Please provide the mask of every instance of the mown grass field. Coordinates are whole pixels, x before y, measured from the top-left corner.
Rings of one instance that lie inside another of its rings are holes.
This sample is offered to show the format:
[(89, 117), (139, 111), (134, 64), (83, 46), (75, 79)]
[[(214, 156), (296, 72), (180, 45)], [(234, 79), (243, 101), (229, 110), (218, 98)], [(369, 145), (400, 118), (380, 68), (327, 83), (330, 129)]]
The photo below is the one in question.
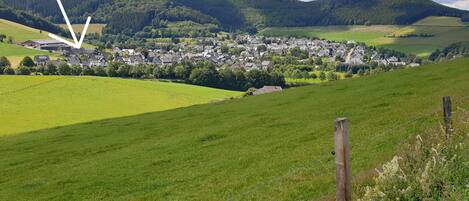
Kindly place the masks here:
[(51, 76), (43, 77), (13, 76), (0, 76), (0, 123), (0, 136), (14, 134), (48, 128), (109, 118), (119, 117), (144, 113), (171, 109), (210, 102), (240, 95), (240, 92), (234, 92), (188, 85), (171, 83), (92, 77), (60, 77)]
[[(380, 25), (368, 26), (338, 26), (316, 27), (282, 28), (268, 28), (260, 32), (260, 34), (270, 36), (288, 36), (311, 37), (316, 37), (339, 41), (352, 40), (366, 43), (370, 45), (384, 47), (393, 49), (407, 53), (415, 54), (422, 57), (428, 56), (437, 49), (442, 49), (453, 43), (463, 41), (469, 41), (469, 27), (458, 18), (446, 17), (429, 17), (409, 26)], [(398, 36), (404, 34), (432, 34), (436, 36), (425, 38), (421, 37), (407, 38), (391, 38), (386, 36), (394, 35)]]
[[(128, 117), (111, 119), (44, 130), (18, 135), (0, 137), (0, 200), (232, 200), (303, 200), (334, 199), (335, 183), (335, 162), (331, 152), (333, 148), (333, 120), (344, 115), (350, 119), (351, 161), (354, 183), (364, 182), (381, 162), (390, 160), (402, 142), (428, 128), (437, 126), (441, 118), (441, 96), (452, 95), (454, 105), (467, 109), (469, 84), (469, 58), (445, 63), (311, 86), (289, 89), (284, 92)], [(89, 107), (104, 101), (99, 108), (113, 104), (112, 110), (118, 109), (119, 98), (99, 99), (94, 95), (89, 95), (78, 102), (77, 96), (88, 90), (95, 91), (90, 87), (77, 86), (76, 97), (63, 92), (61, 104), (68, 102), (72, 105), (86, 101), (92, 101)], [(49, 99), (36, 97), (50, 96), (51, 91), (43, 92), (31, 90), (28, 95), (11, 101), (9, 108), (23, 101), (43, 103)], [(55, 104), (49, 108), (43, 110), (40, 117), (46, 117), (49, 110), (53, 111), (64, 106)], [(141, 99), (133, 94), (125, 94), (136, 102)], [(106, 93), (113, 94), (111, 90), (100, 90), (98, 94)]]
[[(87, 34), (88, 33), (94, 33), (101, 34), (106, 25), (107, 24), (90, 24), (88, 28)], [(83, 29), (85, 24), (72, 24), (73, 29), (77, 32), (82, 32)], [(60, 24), (59, 26), (66, 30), (68, 30), (68, 26), (65, 24)]]

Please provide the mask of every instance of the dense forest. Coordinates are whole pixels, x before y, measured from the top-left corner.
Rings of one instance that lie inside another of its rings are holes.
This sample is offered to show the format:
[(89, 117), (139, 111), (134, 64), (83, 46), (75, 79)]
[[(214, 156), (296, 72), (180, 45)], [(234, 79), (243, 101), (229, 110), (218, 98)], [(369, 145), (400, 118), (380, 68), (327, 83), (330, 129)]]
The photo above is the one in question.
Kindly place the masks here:
[[(303, 2), (296, 0), (161, 0), (141, 0), (137, 1), (121, 0), (68, 0), (64, 3), (72, 21), (76, 23), (84, 22), (86, 16), (93, 15), (93, 21), (108, 24), (106, 31), (110, 33), (123, 32), (127, 35), (138, 34), (145, 34), (151, 36), (162, 35), (161, 32), (169, 33), (169, 35), (181, 35), (188, 34), (187, 25), (197, 27), (192, 34), (203, 35), (209, 32), (215, 32), (219, 30), (243, 30), (254, 33), (256, 28), (268, 26), (300, 26), (323, 25), (368, 24), (409, 24), (429, 16), (452, 16), (461, 17), (468, 12), (443, 6), (430, 0), (321, 0), (310, 2)], [(16, 8), (30, 11), (57, 23), (61, 23), (63, 19), (61, 15), (55, 0), (2, 0), (7, 4)]]
[(4, 5), (0, 2), (0, 19), (4, 19), (26, 25), (34, 28), (43, 30), (57, 34), (63, 35), (66, 34), (62, 29), (55, 25), (47, 21), (40, 18), (21, 11), (18, 11), (10, 8)]

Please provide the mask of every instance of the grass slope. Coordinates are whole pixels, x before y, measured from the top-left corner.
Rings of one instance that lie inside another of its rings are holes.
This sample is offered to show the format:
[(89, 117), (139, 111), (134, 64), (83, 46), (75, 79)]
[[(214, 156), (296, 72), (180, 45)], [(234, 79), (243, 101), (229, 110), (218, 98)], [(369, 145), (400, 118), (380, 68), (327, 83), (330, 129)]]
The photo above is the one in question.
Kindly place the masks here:
[[(9, 37), (13, 37), (14, 43), (20, 43), (28, 40), (41, 39), (48, 39), (47, 32), (41, 32), (40, 30), (29, 27), (3, 19), (0, 19), (0, 33), (5, 35)], [(26, 48), (22, 46), (15, 44), (0, 43), (0, 56), (5, 56), (9, 59), (13, 66), (18, 66), (20, 62), (25, 56), (46, 55), (52, 55), (47, 51), (43, 51)]]
[[(107, 24), (90, 24), (88, 28), (87, 33), (94, 33), (101, 34), (106, 25)], [(72, 24), (72, 28), (76, 31), (81, 33), (84, 28), (85, 24)], [(59, 26), (64, 29), (67, 30), (68, 30), (68, 28), (67, 24), (60, 24)]]
[[(381, 25), (365, 26), (337, 26), (315, 27), (279, 28), (267, 28), (259, 32), (263, 35), (272, 36), (290, 36), (313, 37), (323, 38), (336, 41), (353, 40), (366, 43), (370, 45), (380, 46), (418, 55), (423, 57), (428, 56), (437, 49), (442, 49), (455, 42), (469, 41), (469, 27), (458, 18), (448, 17), (428, 17), (412, 25), (406, 26)], [(385, 37), (391, 35), (403, 35), (405, 34), (432, 34), (436, 37), (423, 38), (419, 37), (415, 38), (391, 38)]]
[(234, 92), (188, 85), (169, 83), (93, 77), (39, 77), (17, 76), (0, 76), (0, 123), (0, 136), (78, 123), (108, 118), (119, 117), (144, 113), (171, 109), (204, 103), (239, 95), (238, 91)]
[(335, 188), (335, 162), (330, 153), (333, 149), (332, 120), (338, 116), (350, 117), (351, 158), (354, 181), (359, 182), (374, 167), (391, 158), (401, 141), (427, 127), (438, 125), (436, 119), (440, 119), (441, 96), (452, 95), (455, 104), (469, 104), (467, 93), (469, 89), (469, 60), (465, 59), (413, 69), (402, 70), (385, 74), (291, 89), (279, 93), (149, 114), (94, 122), (0, 138), (0, 200), (218, 200), (310, 200), (332, 195)]

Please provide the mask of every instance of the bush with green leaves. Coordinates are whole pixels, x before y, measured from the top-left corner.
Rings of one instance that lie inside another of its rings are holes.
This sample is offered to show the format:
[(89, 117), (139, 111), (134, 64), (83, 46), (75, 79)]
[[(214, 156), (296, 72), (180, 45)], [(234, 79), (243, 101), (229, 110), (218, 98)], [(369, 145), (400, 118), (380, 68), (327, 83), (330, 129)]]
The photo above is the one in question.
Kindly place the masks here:
[(18, 67), (16, 70), (15, 68), (15, 73), (18, 75), (31, 75), (31, 71), (32, 72), (30, 67), (22, 66)]
[(26, 58), (25, 56), (21, 62), (20, 61), (20, 66), (29, 67), (34, 67), (35, 65), (35, 64), (32, 58), (28, 56), (26, 56)]
[(10, 67), (6, 67), (5, 69), (4, 67), (3, 74), (8, 75), (15, 75), (15, 70), (14, 69)]
[(3, 57), (0, 57), (0, 67), (11, 67), (11, 64), (9, 60), (5, 56), (1, 56)]

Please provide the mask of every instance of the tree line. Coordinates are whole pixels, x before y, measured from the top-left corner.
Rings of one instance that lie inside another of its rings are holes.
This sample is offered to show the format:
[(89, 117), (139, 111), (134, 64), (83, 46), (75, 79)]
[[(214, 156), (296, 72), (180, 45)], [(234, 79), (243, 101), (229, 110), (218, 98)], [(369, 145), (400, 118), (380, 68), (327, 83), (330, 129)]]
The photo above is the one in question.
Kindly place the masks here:
[(114, 62), (106, 67), (71, 66), (64, 62), (55, 63), (49, 61), (46, 65), (36, 66), (32, 58), (26, 57), (21, 61), (19, 67), (15, 69), (11, 67), (11, 64), (6, 57), (0, 57), (0, 74), (11, 75), (53, 75), (76, 76), (91, 76), (114, 77), (141, 79), (157, 79), (178, 81), (195, 85), (211, 87), (232, 90), (245, 91), (250, 88), (260, 88), (264, 86), (286, 86), (283, 74), (273, 71), (268, 71), (255, 69), (248, 71), (241, 69), (235, 69), (225, 68), (219, 69), (212, 63), (207, 61), (195, 63), (185, 61), (180, 64), (166, 66), (144, 65), (131, 66), (123, 63)]

